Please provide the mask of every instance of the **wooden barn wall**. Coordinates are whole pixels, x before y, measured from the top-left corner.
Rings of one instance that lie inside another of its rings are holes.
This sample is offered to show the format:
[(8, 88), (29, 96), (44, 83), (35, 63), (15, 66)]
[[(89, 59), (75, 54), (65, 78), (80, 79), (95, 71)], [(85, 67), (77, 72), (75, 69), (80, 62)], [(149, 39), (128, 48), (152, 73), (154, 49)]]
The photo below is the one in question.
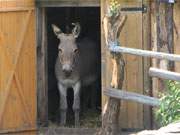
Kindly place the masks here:
[[(36, 59), (35, 36), (35, 21), (34, 0), (1, 0), (0, 3), (0, 133), (12, 132), (17, 133), (15, 132), (30, 131), (34, 131), (36, 128)], [(29, 132), (27, 135), (35, 133)], [(22, 134), (18, 133), (16, 134)], [(27, 133), (22, 133), (23, 134)]]
[[(149, 49), (150, 45), (149, 38), (148, 39), (149, 33), (149, 27), (148, 22), (149, 22), (148, 18), (149, 10), (145, 15), (141, 12), (127, 12), (127, 20), (124, 26), (119, 39), (121, 45), (127, 47), (143, 49)], [(149, 79), (147, 73), (149, 65), (149, 60), (147, 59), (142, 59), (142, 57), (139, 57), (131, 55), (124, 55), (125, 63), (125, 77), (123, 85), (123, 89), (133, 92), (136, 92), (142, 94), (149, 94), (149, 85), (148, 83)], [(145, 107), (141, 104), (131, 102), (123, 101), (122, 102), (120, 116), (119, 120), (121, 128), (132, 128), (141, 129), (145, 127), (148, 128), (149, 125), (150, 127), (150, 112), (149, 107)], [(102, 30), (102, 85), (102, 89), (104, 89), (110, 85), (112, 73), (112, 65), (110, 60), (110, 56), (104, 42), (104, 33)], [(119, 1), (122, 7), (141, 7), (143, 3), (147, 5), (150, 2), (145, 0), (144, 1), (140, 0), (136, 1), (128, 0), (124, 1)], [(103, 19), (104, 14), (106, 11), (106, 6), (109, 5), (108, 0), (104, 1), (101, 1), (101, 6), (102, 18), (100, 19)], [(103, 96), (102, 100), (103, 106), (105, 102), (107, 97)]]

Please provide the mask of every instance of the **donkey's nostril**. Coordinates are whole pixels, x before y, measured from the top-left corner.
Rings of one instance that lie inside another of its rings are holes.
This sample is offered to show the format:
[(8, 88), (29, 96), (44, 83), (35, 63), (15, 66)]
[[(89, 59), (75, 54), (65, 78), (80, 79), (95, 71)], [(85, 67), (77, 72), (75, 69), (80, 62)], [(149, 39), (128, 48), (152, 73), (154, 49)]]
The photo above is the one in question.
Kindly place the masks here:
[(72, 72), (72, 70), (63, 70), (63, 72), (64, 72), (66, 77), (70, 76)]

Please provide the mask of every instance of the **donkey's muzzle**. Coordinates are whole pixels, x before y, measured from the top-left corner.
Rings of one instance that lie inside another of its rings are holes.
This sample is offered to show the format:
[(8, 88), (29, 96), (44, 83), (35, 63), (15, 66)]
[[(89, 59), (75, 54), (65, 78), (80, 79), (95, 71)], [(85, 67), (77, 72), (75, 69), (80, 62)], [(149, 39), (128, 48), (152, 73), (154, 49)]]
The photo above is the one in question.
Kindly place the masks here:
[(66, 71), (63, 71), (66, 77), (69, 77), (71, 75), (72, 71), (70, 70), (71, 71), (64, 70)]
[(62, 70), (63, 70), (64, 73), (66, 77), (69, 77), (70, 76), (72, 72), (72, 68), (68, 65), (64, 65)]

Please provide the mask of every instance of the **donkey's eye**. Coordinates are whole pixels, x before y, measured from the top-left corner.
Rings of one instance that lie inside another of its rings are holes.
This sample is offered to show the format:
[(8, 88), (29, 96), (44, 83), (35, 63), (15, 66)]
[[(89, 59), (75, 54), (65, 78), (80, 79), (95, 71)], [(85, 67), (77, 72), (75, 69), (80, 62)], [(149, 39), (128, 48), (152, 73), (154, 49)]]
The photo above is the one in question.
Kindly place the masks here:
[(79, 51), (80, 50), (76, 49), (75, 48), (74, 53), (78, 53)]
[(61, 54), (62, 53), (62, 49), (59, 48), (58, 50)]

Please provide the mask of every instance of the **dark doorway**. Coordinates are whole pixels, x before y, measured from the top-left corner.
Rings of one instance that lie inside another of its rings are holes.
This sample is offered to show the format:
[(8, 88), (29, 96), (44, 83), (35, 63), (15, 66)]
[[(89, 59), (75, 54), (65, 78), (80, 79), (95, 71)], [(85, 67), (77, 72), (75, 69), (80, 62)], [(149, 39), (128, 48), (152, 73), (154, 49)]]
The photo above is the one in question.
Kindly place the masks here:
[[(86, 127), (88, 127), (101, 126), (100, 122), (101, 108), (101, 52), (100, 47), (101, 49), (100, 37), (101, 33), (100, 32), (100, 8), (98, 7), (61, 7), (53, 8), (55, 7), (51, 8), (46, 8), (47, 26), (46, 24), (47, 30), (47, 43), (48, 41), (47, 51), (48, 57), (47, 55), (48, 65), (48, 115), (49, 119), (52, 123), (56, 123), (58, 122), (60, 118), (59, 113), (60, 115), (59, 108), (59, 92), (57, 87), (57, 83), (55, 75), (54, 70), (55, 63), (58, 52), (58, 49), (57, 49), (59, 41), (58, 40), (54, 34), (51, 27), (51, 24), (55, 24), (59, 27), (61, 28), (64, 33), (70, 33), (72, 27), (71, 23), (75, 22), (79, 22), (81, 26), (81, 32), (80, 36), (78, 40), (82, 38), (87, 37), (93, 40), (97, 45), (98, 59), (99, 63), (98, 63), (97, 67), (99, 70), (98, 79), (96, 87), (96, 92), (95, 97), (86, 98), (89, 94), (90, 95), (89, 91), (90, 87), (83, 87), (81, 91), (81, 111), (80, 118), (81, 126)], [(72, 117), (74, 116), (72, 110), (73, 91), (70, 88), (68, 91), (68, 107), (69, 109), (67, 119), (68, 126), (70, 126), (74, 125), (73, 122), (74, 118)], [(91, 105), (92, 100), (95, 100), (95, 106)]]

